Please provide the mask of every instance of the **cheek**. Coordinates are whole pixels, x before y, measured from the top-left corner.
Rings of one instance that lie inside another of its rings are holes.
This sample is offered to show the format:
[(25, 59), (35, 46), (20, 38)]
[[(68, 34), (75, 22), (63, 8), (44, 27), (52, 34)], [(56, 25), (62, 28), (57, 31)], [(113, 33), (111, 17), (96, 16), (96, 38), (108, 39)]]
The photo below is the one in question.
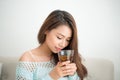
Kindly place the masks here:
[(69, 42), (66, 42), (66, 46), (65, 46), (66, 48), (69, 44)]
[(57, 45), (58, 41), (57, 43), (57, 40), (55, 36), (48, 36), (47, 38), (46, 36), (46, 41), (49, 47), (51, 47)]

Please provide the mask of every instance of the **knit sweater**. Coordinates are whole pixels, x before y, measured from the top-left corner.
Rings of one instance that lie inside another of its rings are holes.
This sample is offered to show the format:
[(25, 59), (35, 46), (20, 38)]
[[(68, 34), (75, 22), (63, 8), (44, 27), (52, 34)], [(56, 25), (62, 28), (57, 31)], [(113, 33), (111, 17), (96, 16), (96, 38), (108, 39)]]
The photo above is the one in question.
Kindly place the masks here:
[[(19, 61), (16, 68), (16, 80), (53, 80), (49, 74), (49, 72), (53, 69), (55, 65), (50, 61), (46, 62), (31, 62)], [(59, 78), (58, 80), (80, 80), (80, 79), (77, 74), (76, 72), (73, 76), (68, 76)]]

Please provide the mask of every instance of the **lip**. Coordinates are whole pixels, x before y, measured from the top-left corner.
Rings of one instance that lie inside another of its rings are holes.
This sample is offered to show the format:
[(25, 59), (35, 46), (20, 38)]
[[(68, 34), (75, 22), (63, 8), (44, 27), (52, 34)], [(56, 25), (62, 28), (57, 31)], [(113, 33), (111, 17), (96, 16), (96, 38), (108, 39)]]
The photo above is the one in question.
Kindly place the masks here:
[(55, 47), (57, 51), (61, 51), (61, 48)]

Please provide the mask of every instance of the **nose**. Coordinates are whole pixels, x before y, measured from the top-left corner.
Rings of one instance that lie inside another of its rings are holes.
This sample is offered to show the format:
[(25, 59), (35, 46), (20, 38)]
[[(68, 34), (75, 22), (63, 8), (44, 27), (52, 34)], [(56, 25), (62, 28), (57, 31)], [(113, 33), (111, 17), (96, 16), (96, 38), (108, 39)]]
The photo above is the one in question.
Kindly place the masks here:
[(59, 45), (61, 48), (67, 47), (66, 46), (66, 41), (64, 40), (62, 40)]

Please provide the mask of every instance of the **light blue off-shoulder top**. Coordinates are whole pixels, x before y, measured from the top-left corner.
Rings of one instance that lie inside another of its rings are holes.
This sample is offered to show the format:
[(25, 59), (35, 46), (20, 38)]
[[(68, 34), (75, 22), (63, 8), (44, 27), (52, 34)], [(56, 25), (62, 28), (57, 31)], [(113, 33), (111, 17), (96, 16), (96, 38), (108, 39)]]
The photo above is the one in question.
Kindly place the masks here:
[[(51, 61), (45, 62), (27, 62), (22, 61), (18, 62), (16, 69), (16, 80), (54, 80), (50, 77), (49, 73), (54, 67), (55, 66)], [(62, 77), (57, 80), (80, 80), (80, 79), (77, 74), (76, 72), (73, 76)]]

